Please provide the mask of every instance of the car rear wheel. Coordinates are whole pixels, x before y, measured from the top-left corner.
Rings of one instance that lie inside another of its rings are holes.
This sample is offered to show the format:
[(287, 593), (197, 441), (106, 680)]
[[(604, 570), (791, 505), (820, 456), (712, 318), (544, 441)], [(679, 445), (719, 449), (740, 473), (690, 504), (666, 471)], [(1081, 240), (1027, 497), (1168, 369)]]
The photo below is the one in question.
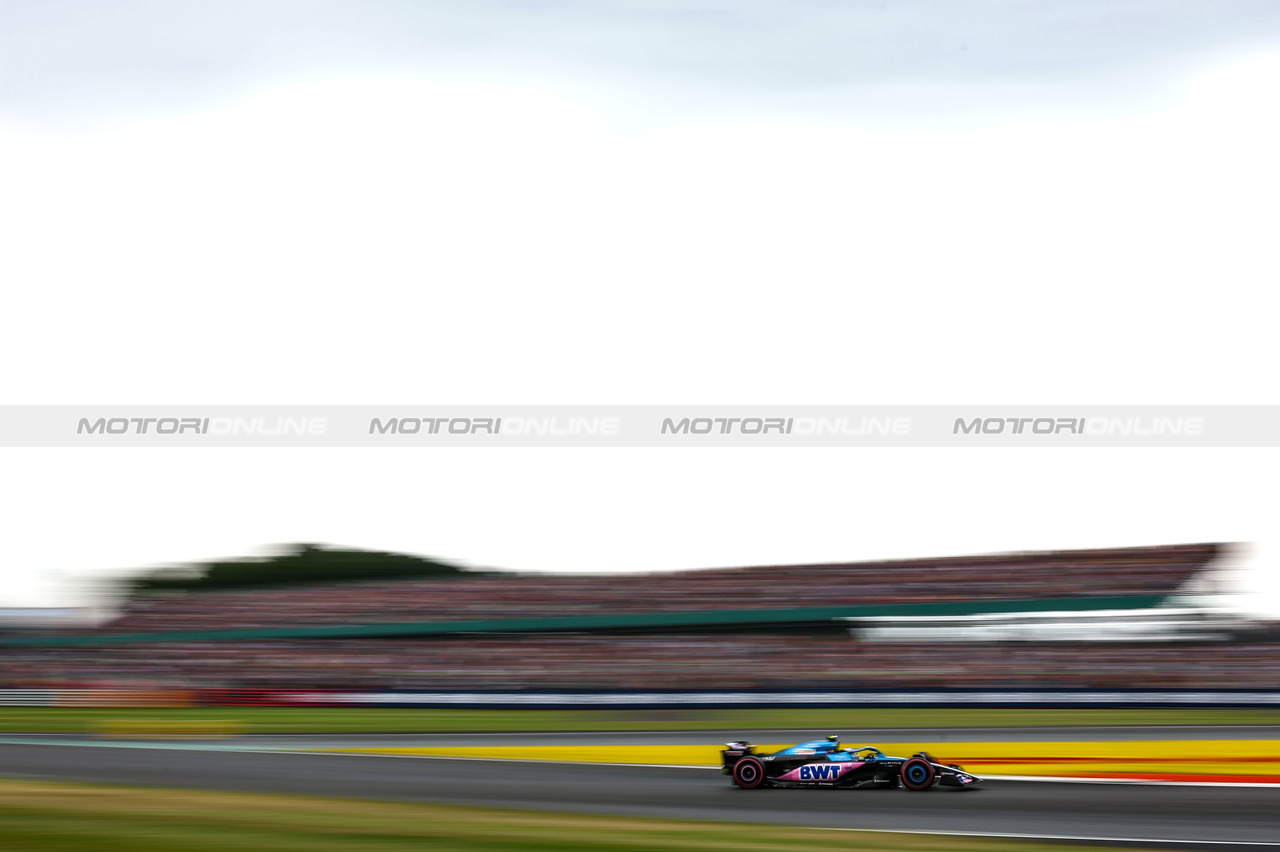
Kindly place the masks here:
[(936, 776), (934, 768), (928, 761), (918, 758), (914, 758), (905, 762), (902, 767), (900, 776), (903, 786), (910, 790), (917, 791), (925, 790), (932, 786)]
[(764, 782), (765, 774), (762, 762), (753, 757), (743, 757), (733, 768), (733, 778), (736, 785), (744, 789), (756, 789)]

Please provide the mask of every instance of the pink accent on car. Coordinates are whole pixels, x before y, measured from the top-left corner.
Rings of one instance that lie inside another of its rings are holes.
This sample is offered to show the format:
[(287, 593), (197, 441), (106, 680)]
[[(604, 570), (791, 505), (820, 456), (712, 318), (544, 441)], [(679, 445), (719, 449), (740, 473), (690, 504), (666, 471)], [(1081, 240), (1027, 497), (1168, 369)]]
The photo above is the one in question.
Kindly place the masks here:
[(805, 764), (781, 776), (776, 780), (785, 781), (802, 781), (806, 782), (835, 781), (850, 771), (864, 765), (864, 762), (830, 762)]

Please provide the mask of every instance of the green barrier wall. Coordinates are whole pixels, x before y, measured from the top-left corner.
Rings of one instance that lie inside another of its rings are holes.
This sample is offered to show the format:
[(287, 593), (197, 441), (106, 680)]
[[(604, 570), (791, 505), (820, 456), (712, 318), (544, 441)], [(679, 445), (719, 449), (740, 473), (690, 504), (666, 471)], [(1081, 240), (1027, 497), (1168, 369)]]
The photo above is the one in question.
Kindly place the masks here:
[(827, 623), (853, 618), (955, 616), (972, 614), (1142, 609), (1158, 606), (1165, 597), (1158, 595), (941, 602), (916, 604), (671, 612), (499, 620), (280, 627), (274, 628), (122, 634), (98, 633), (91, 634), (11, 637), (0, 639), (0, 646), (39, 645), (94, 645), (175, 642), (317, 638), (347, 638), (440, 635), (474, 633), (588, 632), (592, 631), (701, 629), (705, 628), (756, 627)]

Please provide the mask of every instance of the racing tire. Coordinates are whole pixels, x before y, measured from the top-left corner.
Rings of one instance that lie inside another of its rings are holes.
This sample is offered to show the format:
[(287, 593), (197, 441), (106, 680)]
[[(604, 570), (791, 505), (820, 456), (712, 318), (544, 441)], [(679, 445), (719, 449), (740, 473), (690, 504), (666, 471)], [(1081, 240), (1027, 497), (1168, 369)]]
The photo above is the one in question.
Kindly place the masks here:
[(762, 762), (756, 758), (748, 756), (740, 759), (733, 769), (733, 779), (735, 784), (742, 789), (755, 789), (761, 786), (765, 778), (765, 772)]
[(936, 776), (934, 768), (928, 761), (918, 758), (912, 758), (904, 763), (901, 768), (900, 777), (903, 786), (912, 791), (920, 791), (928, 789), (934, 783)]

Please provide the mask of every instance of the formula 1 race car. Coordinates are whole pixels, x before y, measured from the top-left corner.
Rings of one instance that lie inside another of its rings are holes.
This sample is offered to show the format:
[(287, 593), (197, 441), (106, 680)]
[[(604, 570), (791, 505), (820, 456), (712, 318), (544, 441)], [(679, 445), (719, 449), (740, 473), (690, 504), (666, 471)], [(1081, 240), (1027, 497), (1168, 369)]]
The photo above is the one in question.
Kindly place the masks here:
[(822, 740), (804, 743), (770, 754), (756, 754), (754, 747), (744, 741), (726, 743), (727, 748), (722, 751), (722, 774), (731, 775), (735, 784), (744, 789), (767, 787), (901, 787), (914, 791), (926, 790), (935, 785), (963, 788), (981, 783), (981, 779), (953, 764), (944, 764), (923, 750), (907, 758), (888, 756), (872, 745), (841, 748), (837, 735)]

